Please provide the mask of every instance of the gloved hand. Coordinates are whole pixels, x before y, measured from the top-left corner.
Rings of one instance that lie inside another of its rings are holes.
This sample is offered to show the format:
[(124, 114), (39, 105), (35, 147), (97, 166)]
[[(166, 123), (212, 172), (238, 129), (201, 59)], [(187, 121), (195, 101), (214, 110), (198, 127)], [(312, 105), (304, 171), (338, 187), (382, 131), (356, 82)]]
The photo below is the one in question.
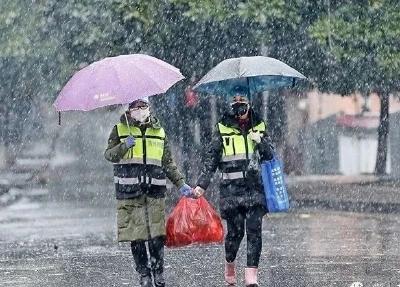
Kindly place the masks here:
[(184, 196), (189, 197), (192, 195), (192, 189), (189, 185), (185, 184), (183, 185), (179, 188), (179, 190), (180, 194)]
[(135, 141), (136, 141), (134, 137), (132, 136), (128, 136), (125, 141), (125, 144), (127, 148), (130, 148), (134, 146), (135, 145)]
[(198, 186), (196, 186), (193, 192), (194, 199), (195, 198), (199, 198), (203, 195), (205, 191), (202, 187)]
[(258, 144), (259, 143), (260, 143), (263, 136), (263, 134), (259, 132), (255, 132), (251, 131), (249, 134), (249, 138)]

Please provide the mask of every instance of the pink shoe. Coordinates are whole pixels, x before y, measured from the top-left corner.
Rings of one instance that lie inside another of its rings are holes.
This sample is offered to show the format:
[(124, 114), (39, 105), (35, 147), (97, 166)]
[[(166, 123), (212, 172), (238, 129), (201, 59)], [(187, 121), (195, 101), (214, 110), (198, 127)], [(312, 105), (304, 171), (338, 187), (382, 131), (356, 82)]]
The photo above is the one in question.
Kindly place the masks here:
[(257, 287), (259, 286), (257, 280), (257, 278), (258, 268), (245, 268), (245, 286), (248, 287)]
[(230, 262), (232, 263), (226, 262), (225, 265), (225, 280), (228, 285), (235, 285), (236, 283), (236, 270), (235, 262)]

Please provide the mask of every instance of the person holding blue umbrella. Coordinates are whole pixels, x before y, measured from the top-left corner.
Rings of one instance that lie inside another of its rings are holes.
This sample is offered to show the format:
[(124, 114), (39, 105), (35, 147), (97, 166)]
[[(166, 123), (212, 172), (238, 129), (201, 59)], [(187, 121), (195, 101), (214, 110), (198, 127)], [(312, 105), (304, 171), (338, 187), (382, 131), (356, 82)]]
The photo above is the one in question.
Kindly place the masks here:
[(306, 79), (302, 74), (279, 60), (272, 58), (260, 56), (225, 59), (212, 69), (195, 85), (194, 90), (214, 95), (233, 96), (228, 111), (219, 122), (212, 137), (212, 141), (206, 152), (206, 158), (196, 187), (193, 192), (194, 197), (201, 197), (209, 185), (213, 174), (218, 168), (222, 173), (222, 180), (220, 184), (220, 207), (221, 217), (227, 221), (227, 234), (225, 240), (225, 281), (230, 285), (236, 285), (236, 256), (245, 233), (247, 234), (247, 265), (245, 269), (245, 287), (258, 287), (258, 268), (262, 247), (262, 220), (267, 211), (264, 188), (259, 168), (261, 162), (272, 160), (274, 156), (271, 141), (268, 135), (266, 123), (255, 113), (249, 100), (250, 96), (267, 90), (293, 86), (298, 79)]
[(253, 154), (257, 151), (263, 161), (272, 159), (271, 141), (267, 133), (265, 122), (254, 112), (246, 96), (246, 91), (238, 87), (230, 103), (229, 112), (224, 115), (218, 124), (206, 157), (202, 171), (193, 194), (198, 197), (202, 195), (209, 185), (213, 174), (218, 167), (222, 172), (222, 181), (220, 187), (220, 207), (221, 217), (227, 221), (227, 233), (225, 241), (225, 252), (226, 256), (225, 271), (225, 281), (232, 285), (236, 284), (235, 260), (241, 242), (246, 231), (247, 237), (247, 266), (245, 270), (245, 278), (246, 286), (251, 287), (258, 286), (257, 279), (258, 266), (262, 247), (262, 220), (267, 211), (265, 197), (259, 176), (249, 173), (248, 164)]

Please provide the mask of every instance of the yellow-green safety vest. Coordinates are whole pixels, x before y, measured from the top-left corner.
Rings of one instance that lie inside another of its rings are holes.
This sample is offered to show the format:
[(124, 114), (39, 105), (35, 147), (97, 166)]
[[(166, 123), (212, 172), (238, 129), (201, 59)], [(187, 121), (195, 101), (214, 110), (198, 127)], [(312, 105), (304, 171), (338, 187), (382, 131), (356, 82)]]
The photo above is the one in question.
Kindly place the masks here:
[(250, 139), (250, 132), (255, 132), (264, 133), (266, 129), (266, 123), (261, 122), (244, 134), (237, 128), (226, 126), (222, 123), (218, 123), (218, 129), (221, 136), (222, 137), (223, 149), (220, 165), (222, 172), (223, 180), (228, 180), (245, 178), (245, 174), (249, 160), (254, 153), (255, 145), (254, 141)]
[(122, 142), (125, 142), (126, 136), (132, 135), (135, 139), (135, 145), (129, 149), (122, 159), (119, 163), (120, 164), (126, 163), (149, 164), (160, 166), (162, 166), (162, 160), (164, 149), (165, 132), (163, 128), (147, 128), (144, 136), (139, 127), (134, 126), (130, 126), (130, 130), (125, 124), (119, 123), (117, 126), (118, 134)]
[(165, 132), (163, 128), (154, 128), (150, 127), (146, 129), (144, 135), (139, 127), (133, 126), (128, 127), (127, 125), (120, 123), (116, 126), (120, 142), (125, 142), (127, 137), (131, 134), (135, 139), (135, 145), (128, 150), (120, 161), (114, 164), (114, 182), (116, 185), (117, 193), (122, 194), (132, 193), (139, 194), (143, 191), (139, 187), (140, 184), (146, 184), (149, 186), (153, 186), (166, 187), (166, 177), (162, 168), (162, 160), (164, 152), (165, 136)]

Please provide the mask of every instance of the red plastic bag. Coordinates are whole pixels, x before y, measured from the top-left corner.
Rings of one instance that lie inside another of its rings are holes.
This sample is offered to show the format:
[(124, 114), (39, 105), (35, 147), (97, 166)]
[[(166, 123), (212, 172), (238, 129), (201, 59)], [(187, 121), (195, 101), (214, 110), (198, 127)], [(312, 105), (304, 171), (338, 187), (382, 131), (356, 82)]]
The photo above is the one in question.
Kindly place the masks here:
[(203, 196), (197, 199), (182, 197), (168, 218), (166, 227), (167, 235), (166, 246), (171, 247), (180, 247), (192, 244), (222, 243), (224, 234), (221, 219), (213, 208)]

